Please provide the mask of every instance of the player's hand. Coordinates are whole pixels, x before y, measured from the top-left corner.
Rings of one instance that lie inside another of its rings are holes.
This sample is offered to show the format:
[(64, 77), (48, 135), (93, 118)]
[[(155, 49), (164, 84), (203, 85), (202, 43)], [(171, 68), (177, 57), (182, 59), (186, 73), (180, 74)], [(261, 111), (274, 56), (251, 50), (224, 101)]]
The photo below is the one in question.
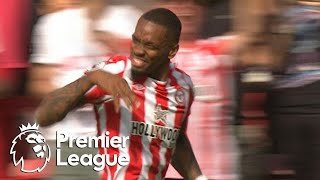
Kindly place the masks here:
[(114, 97), (114, 101), (115, 111), (119, 113), (120, 105), (120, 98), (123, 99), (126, 104), (129, 108), (135, 107), (138, 105), (136, 99), (136, 97), (134, 93), (130, 88), (126, 81), (118, 75), (115, 75), (104, 71), (98, 70), (90, 73), (89, 76), (90, 81), (100, 87), (100, 88)]

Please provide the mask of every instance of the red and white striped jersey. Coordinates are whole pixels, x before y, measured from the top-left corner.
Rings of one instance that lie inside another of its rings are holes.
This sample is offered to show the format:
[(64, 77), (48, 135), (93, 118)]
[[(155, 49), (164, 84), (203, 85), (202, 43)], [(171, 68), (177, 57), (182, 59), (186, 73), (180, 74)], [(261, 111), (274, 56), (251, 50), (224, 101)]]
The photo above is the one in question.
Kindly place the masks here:
[[(217, 37), (204, 40), (199, 40), (185, 44), (181, 44), (178, 52), (172, 60), (177, 66), (190, 75), (194, 83), (195, 98), (191, 109), (192, 113), (189, 118), (189, 124), (187, 134), (193, 148), (193, 151), (203, 174), (210, 179), (236, 179), (236, 152), (237, 154), (236, 144), (229, 125), (233, 117), (234, 90), (233, 83), (234, 80), (232, 71), (233, 67), (233, 63), (230, 55), (224, 53), (224, 49), (227, 49), (232, 39), (231, 35), (224, 37)], [(166, 178), (182, 178), (170, 165)]]
[(128, 109), (124, 102), (121, 100), (121, 108), (119, 114), (114, 111), (113, 101), (108, 101), (110, 96), (97, 87), (93, 87), (86, 95), (88, 101), (94, 103), (97, 120), (98, 135), (102, 135), (106, 131), (110, 132), (109, 137), (118, 136), (130, 136), (125, 148), (100, 148), (100, 153), (108, 153), (112, 158), (114, 154), (122, 155), (125, 154), (130, 156), (129, 166), (122, 166), (118, 165), (106, 167), (103, 173), (103, 179), (131, 180), (136, 179), (163, 179), (165, 175), (173, 153), (174, 152), (177, 139), (182, 127), (187, 124), (187, 119), (190, 113), (190, 109), (193, 99), (193, 85), (189, 76), (182, 71), (178, 69), (172, 64), (170, 64), (170, 70), (168, 79), (164, 82), (147, 77), (139, 81), (131, 79), (131, 64), (130, 60), (122, 56), (115, 56), (97, 65), (92, 69), (101, 69), (112, 73), (121, 75), (128, 83), (130, 87), (134, 92), (140, 104), (138, 108)]
[(225, 37), (217, 37), (205, 40), (198, 40), (193, 42), (189, 42), (189, 44), (181, 44), (178, 52), (172, 61), (178, 68), (183, 70), (189, 75), (190, 75), (194, 83), (195, 96), (195, 100), (210, 102), (216, 102), (229, 101), (232, 93), (229, 87), (230, 82), (229, 82), (231, 71), (233, 67), (233, 63), (230, 57), (230, 55), (224, 54), (224, 50), (229, 46), (231, 37), (227, 36)]

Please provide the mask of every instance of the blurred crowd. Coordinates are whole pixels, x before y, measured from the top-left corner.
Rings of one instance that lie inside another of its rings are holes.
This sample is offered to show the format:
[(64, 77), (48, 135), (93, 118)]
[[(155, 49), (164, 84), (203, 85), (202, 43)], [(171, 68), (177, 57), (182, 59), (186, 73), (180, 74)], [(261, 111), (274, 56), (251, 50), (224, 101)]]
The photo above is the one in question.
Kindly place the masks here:
[[(33, 115), (41, 99), (49, 92), (70, 83), (80, 77), (87, 68), (114, 54), (128, 55), (131, 41), (131, 37), (138, 19), (145, 10), (157, 7), (165, 7), (176, 13), (182, 23), (182, 31), (179, 51), (172, 61), (181, 69), (190, 75), (195, 85), (195, 101), (192, 108), (187, 132), (202, 171), (209, 179), (228, 180), (293, 179), (302, 180), (320, 180), (320, 94), (318, 90), (320, 85), (320, 1), (313, 0), (148, 0), (9, 0), (0, 2), (0, 179), (36, 179), (40, 178), (65, 179), (99, 179), (99, 175), (90, 168), (80, 167), (55, 167), (54, 159), (47, 169), (39, 173), (23, 174), (13, 166), (10, 150), (14, 137), (19, 134), (19, 126), (28, 122), (34, 122)], [(95, 135), (96, 124), (91, 106), (86, 106), (68, 114), (64, 120), (51, 126), (41, 129), (55, 157), (55, 134), (57, 130), (66, 132), (70, 136)], [(97, 149), (84, 149), (72, 152), (66, 147), (62, 147), (62, 152), (65, 157), (72, 153), (97, 153)], [(180, 175), (170, 166), (167, 179), (180, 179)], [(30, 156), (26, 146), (16, 147), (25, 157)]]

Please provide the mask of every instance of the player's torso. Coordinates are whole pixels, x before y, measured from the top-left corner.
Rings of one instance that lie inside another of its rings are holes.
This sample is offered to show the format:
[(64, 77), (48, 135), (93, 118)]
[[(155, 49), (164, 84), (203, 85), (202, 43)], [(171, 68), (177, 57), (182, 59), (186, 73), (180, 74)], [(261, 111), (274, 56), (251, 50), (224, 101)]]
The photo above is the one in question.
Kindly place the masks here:
[(139, 106), (131, 110), (127, 108), (125, 104), (121, 100), (121, 109), (119, 114), (115, 113), (112, 101), (103, 103), (96, 108), (100, 118), (98, 125), (101, 133), (105, 131), (109, 131), (111, 136), (129, 136), (130, 139), (126, 142), (126, 147), (121, 149), (107, 149), (107, 153), (124, 154), (128, 154), (130, 158), (130, 162), (128, 166), (124, 167), (117, 166), (117, 171), (114, 171), (113, 178), (126, 179), (159, 179), (163, 178), (168, 166), (178, 138), (189, 110), (190, 96), (192, 96), (190, 84), (185, 83), (183, 79), (175, 78), (173, 77), (166, 83), (159, 82), (149, 78), (140, 82), (134, 82), (125, 77), (129, 85), (136, 95)]
[(141, 108), (133, 109), (132, 118), (132, 128), (131, 134), (133, 135), (146, 136), (153, 139), (160, 139), (162, 142), (164, 147), (173, 148), (176, 141), (178, 135), (183, 123), (183, 120), (186, 116), (188, 108), (188, 104), (190, 92), (190, 88), (181, 86), (176, 87), (158, 83), (150, 79), (147, 79), (144, 84), (137, 83), (133, 83), (132, 88), (135, 93), (140, 104)]

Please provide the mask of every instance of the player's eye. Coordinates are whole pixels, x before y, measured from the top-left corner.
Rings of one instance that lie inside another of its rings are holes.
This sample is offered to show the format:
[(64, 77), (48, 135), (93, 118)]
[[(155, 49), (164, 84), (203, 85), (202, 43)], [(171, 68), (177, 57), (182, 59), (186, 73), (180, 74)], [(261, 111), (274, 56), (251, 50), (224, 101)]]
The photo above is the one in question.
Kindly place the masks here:
[(146, 43), (145, 48), (152, 50), (156, 50), (159, 48), (156, 46), (151, 44), (147, 44)]
[(134, 36), (132, 36), (132, 42), (135, 44), (139, 43), (139, 40)]

